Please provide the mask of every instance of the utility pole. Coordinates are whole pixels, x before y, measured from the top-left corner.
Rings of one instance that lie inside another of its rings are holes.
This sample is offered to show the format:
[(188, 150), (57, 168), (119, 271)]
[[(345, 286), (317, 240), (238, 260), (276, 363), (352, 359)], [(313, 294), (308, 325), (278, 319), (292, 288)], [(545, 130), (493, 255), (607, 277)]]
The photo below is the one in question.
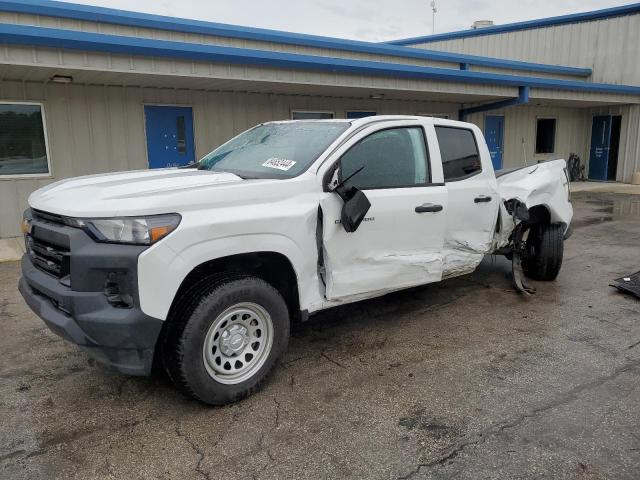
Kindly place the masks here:
[(437, 12), (436, 2), (437, 1), (433, 0), (430, 3), (430, 5), (432, 9), (432, 33), (435, 34), (435, 16)]

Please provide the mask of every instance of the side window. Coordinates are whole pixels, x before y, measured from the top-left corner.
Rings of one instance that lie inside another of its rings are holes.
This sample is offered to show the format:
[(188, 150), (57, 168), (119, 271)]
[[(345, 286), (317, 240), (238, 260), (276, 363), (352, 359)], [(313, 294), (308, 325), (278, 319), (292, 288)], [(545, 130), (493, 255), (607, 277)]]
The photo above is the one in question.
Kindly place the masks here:
[(543, 154), (554, 153), (555, 149), (556, 118), (541, 118), (537, 119), (535, 153), (538, 154)]
[(462, 179), (478, 173), (482, 171), (480, 157), (474, 135), (471, 130), (453, 127), (435, 126), (442, 159), (444, 176), (444, 181), (453, 181)]
[(44, 175), (49, 174), (49, 166), (42, 106), (37, 104), (20, 104), (0, 103), (0, 178), (5, 175)]
[(346, 179), (359, 169), (364, 167), (359, 173), (346, 183), (347, 186), (354, 186), (360, 189), (391, 188), (424, 185), (429, 182), (428, 157), (423, 129), (419, 127), (408, 127), (383, 130), (372, 134), (359, 142), (343, 155), (340, 161), (340, 171), (341, 179)]

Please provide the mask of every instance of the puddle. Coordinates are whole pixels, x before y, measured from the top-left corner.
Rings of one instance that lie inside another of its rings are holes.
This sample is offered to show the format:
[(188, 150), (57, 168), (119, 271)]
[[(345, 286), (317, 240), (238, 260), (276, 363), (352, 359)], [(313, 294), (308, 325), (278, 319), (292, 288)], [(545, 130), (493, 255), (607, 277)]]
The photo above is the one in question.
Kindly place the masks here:
[(574, 220), (572, 223), (573, 228), (578, 228), (596, 225), (613, 221), (636, 219), (640, 219), (640, 196), (633, 195), (589, 192), (582, 192), (573, 195), (574, 213)]

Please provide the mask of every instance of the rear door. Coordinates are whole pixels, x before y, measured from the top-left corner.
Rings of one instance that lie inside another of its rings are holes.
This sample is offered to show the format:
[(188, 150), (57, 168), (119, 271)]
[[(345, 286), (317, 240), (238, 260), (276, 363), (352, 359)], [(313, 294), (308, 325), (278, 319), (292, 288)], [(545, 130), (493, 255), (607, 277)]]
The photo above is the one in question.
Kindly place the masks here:
[[(407, 287), (441, 280), (442, 271), (442, 250), (447, 214), (447, 192), (442, 180), (440, 168), (434, 169), (429, 159), (425, 130), (421, 124), (371, 129), (355, 138), (339, 161), (342, 179), (365, 167), (346, 184), (362, 189), (372, 206), (356, 232), (347, 233), (340, 223), (340, 214), (343, 203), (336, 193), (327, 193), (321, 204), (323, 215), (323, 239), (326, 291), (326, 298), (330, 300), (353, 300)], [(436, 141), (432, 130), (430, 142)]]
[(444, 124), (435, 126), (445, 181), (449, 197), (447, 223), (444, 240), (443, 277), (449, 277), (469, 273), (475, 269), (485, 254), (490, 252), (496, 225), (500, 199), (488, 149), (481, 136), (479, 129)]

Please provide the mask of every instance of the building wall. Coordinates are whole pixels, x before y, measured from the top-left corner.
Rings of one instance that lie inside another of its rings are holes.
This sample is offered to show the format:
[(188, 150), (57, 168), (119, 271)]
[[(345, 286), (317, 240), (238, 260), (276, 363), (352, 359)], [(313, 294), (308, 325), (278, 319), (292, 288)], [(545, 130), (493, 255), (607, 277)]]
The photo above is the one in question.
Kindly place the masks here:
[(51, 169), (51, 176), (47, 178), (0, 179), (0, 237), (18, 235), (21, 216), (31, 192), (53, 181), (76, 176), (123, 170), (147, 169), (147, 162), (143, 104), (185, 105), (193, 107), (196, 157), (200, 157), (236, 134), (260, 122), (290, 118), (291, 110), (333, 110), (337, 118), (344, 118), (346, 110), (373, 110), (380, 114), (415, 114), (419, 113), (444, 114), (456, 118), (458, 104), (430, 102), (379, 100), (241, 93), (231, 93), (153, 88), (68, 85), (1, 81), (0, 86), (0, 101), (29, 101), (42, 102), (46, 119)]
[(429, 66), (449, 68), (459, 68), (457, 63), (435, 61), (393, 56), (386, 56), (332, 49), (283, 44), (263, 41), (228, 38), (219, 36), (177, 32), (157, 29), (110, 24), (99, 22), (83, 21), (54, 17), (8, 12), (0, 12), (0, 22), (21, 25), (30, 25), (53, 28), (117, 35), (200, 44), (215, 45), (272, 51), (364, 60), (387, 61), (412, 65)]
[[(28, 195), (33, 191), (53, 181), (74, 176), (123, 170), (146, 169), (147, 165), (143, 104), (185, 105), (193, 107), (196, 157), (202, 156), (234, 135), (260, 122), (290, 118), (291, 110), (333, 110), (337, 118), (344, 118), (347, 110), (372, 110), (380, 114), (437, 114), (457, 118), (458, 104), (437, 102), (402, 101), (199, 91), (192, 90), (47, 84), (0, 81), (0, 101), (35, 101), (44, 103), (51, 164), (51, 178), (0, 179), (0, 237), (18, 235), (21, 212), (26, 208)], [(484, 117), (488, 114), (505, 114), (503, 167), (510, 168), (550, 158), (567, 158), (573, 151), (585, 159), (588, 153), (591, 109), (522, 106), (509, 109), (471, 115), (468, 120), (484, 129)], [(556, 152), (550, 155), (534, 155), (536, 121), (538, 117), (557, 117)]]
[[(253, 40), (249, 40), (210, 35), (179, 32), (158, 29), (119, 25), (101, 22), (83, 21), (64, 18), (0, 11), (0, 22), (9, 24), (28, 25), (105, 34), (126, 36), (200, 44), (224, 46), (301, 54), (324, 56), (339, 58), (376, 61), (385, 61), (411, 65), (459, 69), (459, 62), (446, 62), (433, 60), (357, 52), (327, 48), (322, 48)], [(544, 72), (538, 72), (537, 76), (572, 80), (576, 78), (569, 75)], [(522, 75), (524, 71), (516, 70), (499, 69), (501, 73), (507, 74)], [(495, 69), (478, 67), (478, 71), (495, 71)]]
[(488, 56), (516, 60), (581, 67), (589, 67), (593, 69), (593, 74), (590, 80), (594, 82), (634, 85), (640, 85), (640, 42), (637, 35), (640, 30), (640, 15), (636, 14), (587, 22), (554, 26), (426, 43), (414, 47), (434, 50)]
[[(470, 54), (493, 56), (518, 60), (593, 68), (593, 74), (589, 81), (618, 84), (640, 85), (640, 14), (587, 22), (441, 41), (422, 44), (415, 47)], [(585, 123), (581, 122), (580, 127), (586, 130), (587, 142), (584, 153), (581, 157), (588, 167), (592, 116), (597, 115), (622, 115), (620, 147), (616, 180), (629, 183), (634, 172), (640, 170), (640, 105), (602, 107), (589, 109)], [(629, 97), (630, 102), (637, 103), (637, 97)]]
[[(553, 107), (520, 106), (512, 108), (468, 115), (467, 120), (476, 124), (484, 131), (485, 115), (504, 115), (504, 132), (503, 167), (508, 168), (529, 165), (545, 160), (561, 158), (567, 159), (571, 153), (575, 153), (584, 161), (588, 158), (590, 121), (591, 116), (588, 109)], [(536, 124), (538, 118), (556, 118), (555, 152), (551, 154), (535, 154)]]

